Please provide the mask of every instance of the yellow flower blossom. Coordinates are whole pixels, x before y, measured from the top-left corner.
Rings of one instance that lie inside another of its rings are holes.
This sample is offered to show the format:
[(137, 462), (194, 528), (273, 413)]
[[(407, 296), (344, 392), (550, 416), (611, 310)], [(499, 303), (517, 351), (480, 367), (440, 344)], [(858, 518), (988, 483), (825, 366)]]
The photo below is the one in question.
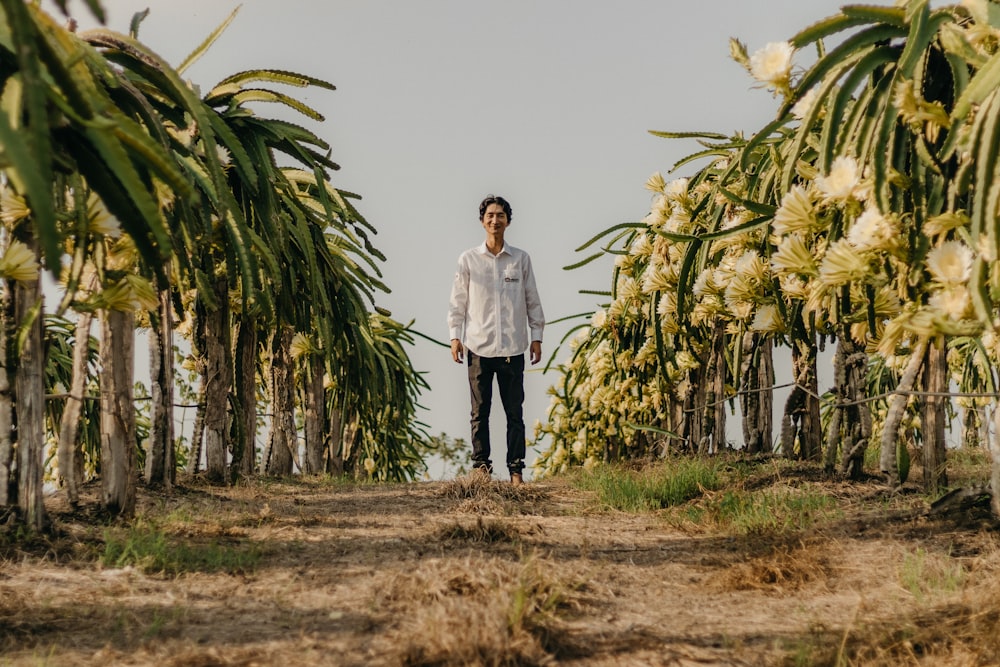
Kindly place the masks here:
[(846, 239), (839, 239), (830, 246), (819, 267), (819, 279), (826, 286), (839, 286), (865, 277), (869, 270), (868, 262), (858, 253)]
[(14, 239), (9, 245), (3, 257), (0, 261), (0, 275), (7, 279), (13, 280), (24, 283), (32, 283), (38, 280), (39, 276), (40, 266), (34, 252), (27, 245)]
[(3, 187), (0, 191), (0, 220), (8, 226), (12, 226), (31, 215), (31, 211), (28, 207), (24, 198), (15, 192), (9, 187)]
[(938, 236), (946, 234), (950, 230), (967, 226), (969, 223), (969, 216), (963, 211), (948, 212), (935, 216), (924, 221), (922, 231), (928, 236)]
[(677, 295), (675, 291), (667, 291), (662, 294), (657, 306), (657, 313), (662, 317), (666, 317), (675, 315), (677, 311)]
[(657, 171), (651, 175), (644, 185), (645, 188), (650, 191), (656, 193), (663, 193), (666, 187), (666, 183), (661, 173)]
[(811, 251), (807, 248), (801, 235), (796, 232), (783, 238), (776, 251), (771, 257), (771, 268), (777, 274), (814, 276), (818, 275), (818, 269)]
[(644, 294), (650, 294), (656, 292), (665, 292), (673, 289), (676, 285), (676, 281), (667, 269), (661, 265), (655, 265), (651, 264), (643, 274), (641, 289)]
[(318, 349), (310, 337), (301, 332), (297, 332), (293, 336), (291, 343), (289, 347), (289, 351), (293, 359), (297, 360), (315, 353)]

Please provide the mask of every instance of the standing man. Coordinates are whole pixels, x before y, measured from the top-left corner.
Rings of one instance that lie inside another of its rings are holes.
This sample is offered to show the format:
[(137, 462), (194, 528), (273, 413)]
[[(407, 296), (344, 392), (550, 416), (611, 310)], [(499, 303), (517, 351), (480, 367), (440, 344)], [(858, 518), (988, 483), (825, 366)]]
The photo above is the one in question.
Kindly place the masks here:
[(488, 195), (479, 206), (479, 218), (486, 234), (485, 243), (465, 251), (460, 257), (451, 292), (448, 319), (453, 361), (461, 364), (465, 355), (468, 359), (468, 374), (471, 396), (471, 432), (474, 470), (488, 477), (492, 474), (489, 424), (493, 379), (495, 375), (506, 417), (507, 463), (512, 485), (522, 484), (525, 452), (525, 427), (523, 417), (523, 399), (524, 350), (528, 348), (531, 364), (540, 362), (544, 317), (529, 256), (526, 252), (505, 243), (504, 234), (512, 219), (512, 207), (503, 197)]

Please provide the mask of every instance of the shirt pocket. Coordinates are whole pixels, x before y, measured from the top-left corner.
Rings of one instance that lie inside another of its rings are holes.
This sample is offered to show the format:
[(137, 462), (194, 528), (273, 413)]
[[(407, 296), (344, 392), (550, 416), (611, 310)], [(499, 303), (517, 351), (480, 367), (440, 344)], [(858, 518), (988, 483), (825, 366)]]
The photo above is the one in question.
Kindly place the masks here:
[(502, 286), (506, 289), (516, 289), (521, 287), (522, 279), (521, 273), (516, 266), (509, 266), (504, 269), (501, 279), (502, 281)]

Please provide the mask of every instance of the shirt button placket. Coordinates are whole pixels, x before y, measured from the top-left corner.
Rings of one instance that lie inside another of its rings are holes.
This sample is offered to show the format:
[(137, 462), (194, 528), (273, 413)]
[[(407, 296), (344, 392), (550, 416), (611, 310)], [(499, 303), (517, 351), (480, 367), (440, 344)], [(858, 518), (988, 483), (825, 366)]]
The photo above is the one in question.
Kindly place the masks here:
[(501, 315), (501, 303), (502, 289), (500, 263), (500, 255), (494, 256), (494, 297), (495, 319), (495, 347), (494, 356), (498, 356), (500, 352), (502, 328)]

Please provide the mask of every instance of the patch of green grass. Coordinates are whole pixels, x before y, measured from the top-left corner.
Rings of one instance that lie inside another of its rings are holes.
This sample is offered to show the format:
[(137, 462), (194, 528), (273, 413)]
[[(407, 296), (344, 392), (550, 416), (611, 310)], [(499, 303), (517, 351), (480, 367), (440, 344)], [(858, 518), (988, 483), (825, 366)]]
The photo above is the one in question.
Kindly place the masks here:
[(156, 527), (144, 524), (137, 524), (126, 529), (110, 528), (104, 531), (104, 551), (100, 559), (104, 566), (117, 568), (133, 566), (147, 573), (160, 573), (173, 576), (185, 572), (216, 572), (239, 573), (253, 570), (260, 559), (263, 550), (252, 544), (220, 544), (215, 541), (196, 541), (169, 534)]
[(837, 516), (839, 512), (836, 500), (828, 495), (800, 490), (769, 490), (760, 491), (728, 491), (714, 495), (686, 509), (682, 515), (687, 521), (698, 524), (712, 523), (727, 532), (746, 535), (773, 534), (808, 528), (825, 519)]
[(918, 548), (915, 552), (904, 557), (899, 574), (901, 583), (918, 601), (922, 601), (929, 595), (940, 593), (952, 593), (960, 590), (966, 580), (966, 574), (961, 564), (952, 561), (950, 557), (929, 555), (925, 549)]
[(581, 472), (573, 481), (580, 488), (596, 492), (601, 505), (626, 512), (642, 512), (680, 505), (701, 495), (704, 491), (717, 489), (720, 485), (719, 461), (697, 458), (680, 458), (663, 462), (655, 466), (636, 471), (610, 465), (602, 466), (588, 472)]

